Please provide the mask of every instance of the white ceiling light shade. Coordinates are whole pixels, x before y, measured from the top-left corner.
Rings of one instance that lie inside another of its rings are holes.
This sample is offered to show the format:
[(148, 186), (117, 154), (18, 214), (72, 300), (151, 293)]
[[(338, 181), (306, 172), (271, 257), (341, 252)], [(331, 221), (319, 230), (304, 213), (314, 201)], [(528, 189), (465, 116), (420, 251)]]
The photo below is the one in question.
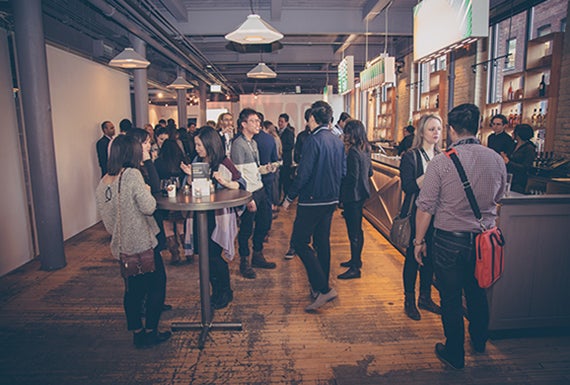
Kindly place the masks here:
[(263, 62), (260, 62), (259, 64), (247, 73), (247, 77), (249, 78), (260, 79), (271, 79), (276, 78), (277, 74)]
[(125, 48), (122, 52), (113, 58), (109, 63), (110, 66), (123, 68), (130, 69), (142, 69), (147, 68), (151, 63), (131, 48)]
[(179, 90), (189, 89), (194, 88), (194, 86), (181, 76), (178, 76), (171, 84), (167, 86), (167, 88)]
[(250, 14), (244, 23), (243, 23), (234, 31), (225, 35), (225, 39), (242, 44), (269, 44), (281, 39), (285, 36), (282, 34), (265, 21), (257, 14)]

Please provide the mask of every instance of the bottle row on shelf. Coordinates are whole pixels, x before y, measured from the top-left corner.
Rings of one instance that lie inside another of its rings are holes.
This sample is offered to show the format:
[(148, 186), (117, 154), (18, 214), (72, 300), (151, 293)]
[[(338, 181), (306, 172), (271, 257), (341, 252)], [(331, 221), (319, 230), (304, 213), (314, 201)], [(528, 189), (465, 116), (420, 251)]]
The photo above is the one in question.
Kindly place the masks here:
[[(542, 108), (533, 108), (533, 114), (529, 116), (523, 116), (520, 106), (514, 109), (510, 109), (509, 114), (505, 116), (507, 119), (509, 128), (514, 128), (518, 124), (525, 123), (529, 124), (535, 128), (541, 128), (545, 127), (547, 119), (547, 110), (545, 109), (543, 114)], [(489, 118), (490, 124), (492, 117), (500, 113), (499, 108), (492, 108)]]

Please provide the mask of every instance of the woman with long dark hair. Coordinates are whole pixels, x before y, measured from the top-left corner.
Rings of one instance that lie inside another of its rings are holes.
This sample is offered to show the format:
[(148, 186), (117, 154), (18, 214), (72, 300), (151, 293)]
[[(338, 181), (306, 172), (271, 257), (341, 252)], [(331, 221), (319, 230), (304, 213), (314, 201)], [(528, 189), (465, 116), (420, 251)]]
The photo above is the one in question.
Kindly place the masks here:
[(346, 223), (350, 244), (351, 256), (350, 260), (341, 264), (344, 267), (350, 267), (347, 271), (337, 276), (338, 279), (347, 279), (360, 278), (362, 265), (361, 254), (364, 242), (364, 235), (362, 229), (362, 214), (364, 202), (370, 195), (369, 179), (372, 175), (371, 156), (370, 154), (371, 148), (366, 136), (366, 130), (362, 122), (358, 120), (349, 120), (344, 127), (344, 139), (347, 156), (347, 172), (341, 183), (341, 195), (340, 199), (344, 208), (344, 216)]
[[(180, 184), (184, 177), (184, 173), (179, 165), (185, 160), (184, 154), (176, 140), (168, 139), (162, 143), (158, 157), (154, 163), (159, 177), (161, 181), (168, 180), (173, 180), (177, 179)], [(171, 265), (177, 266), (182, 264), (180, 253), (180, 246), (183, 242), (184, 238), (184, 220), (179, 212), (169, 212), (163, 220), (164, 231), (166, 238), (166, 245), (171, 254)], [(192, 263), (192, 257), (188, 256), (187, 261)]]
[[(431, 236), (427, 235), (425, 238), (427, 243), (427, 254), (423, 260), (423, 266), (419, 266), (414, 256), (415, 221), (416, 209), (415, 201), (423, 184), (424, 173), (428, 163), (436, 154), (440, 153), (439, 143), (442, 127), (442, 122), (439, 116), (430, 114), (422, 116), (418, 125), (418, 129), (411, 147), (401, 158), (400, 167), (400, 176), (405, 197), (400, 213), (408, 213), (411, 204), (411, 232), (410, 243), (406, 251), (403, 273), (405, 296), (404, 310), (407, 316), (414, 320), (420, 320), (421, 316), (416, 306), (415, 290), (418, 268), (420, 273), (420, 293), (417, 307), (437, 314), (441, 313), (440, 307), (434, 303), (431, 297), (431, 289), (433, 278), (433, 262), (431, 256)], [(428, 229), (428, 235), (433, 232), (433, 222)]]
[(528, 173), (536, 156), (536, 146), (530, 141), (534, 135), (534, 131), (530, 125), (526, 124), (517, 124), (513, 132), (516, 144), (512, 154), (508, 155), (504, 153), (500, 153), (506, 163), (507, 172), (513, 174), (512, 185), (511, 190), (521, 193), (525, 193), (528, 177)]
[[(212, 294), (211, 301), (213, 309), (223, 309), (233, 300), (233, 292), (231, 288), (228, 264), (221, 254), (225, 250), (227, 259), (232, 260), (235, 238), (237, 231), (236, 215), (234, 209), (223, 209), (208, 212), (208, 240), (210, 280), (212, 287)], [(213, 182), (215, 190), (224, 189), (245, 189), (245, 181), (231, 160), (226, 156), (224, 147), (219, 133), (209, 126), (203, 126), (196, 132), (195, 141), (197, 156), (192, 162), (204, 162), (209, 164), (210, 172), (210, 178)], [(181, 163), (180, 167), (189, 175), (191, 175), (191, 166)], [(220, 226), (220, 220), (224, 220), (224, 226)], [(195, 245), (198, 240), (195, 236)]]
[[(101, 180), (96, 190), (96, 202), (98, 211), (108, 232), (112, 234), (111, 253), (118, 259), (121, 253), (130, 255), (143, 252), (152, 248), (154, 253), (155, 271), (125, 278), (124, 306), (128, 329), (133, 331), (133, 341), (137, 349), (158, 344), (167, 340), (171, 336), (170, 332), (158, 333), (158, 326), (164, 302), (166, 279), (162, 258), (158, 249), (156, 235), (160, 231), (152, 215), (156, 208), (156, 202), (139, 169), (142, 159), (142, 147), (133, 137), (122, 134), (113, 141), (108, 162), (108, 172)], [(140, 312), (146, 297), (145, 325), (143, 325)]]

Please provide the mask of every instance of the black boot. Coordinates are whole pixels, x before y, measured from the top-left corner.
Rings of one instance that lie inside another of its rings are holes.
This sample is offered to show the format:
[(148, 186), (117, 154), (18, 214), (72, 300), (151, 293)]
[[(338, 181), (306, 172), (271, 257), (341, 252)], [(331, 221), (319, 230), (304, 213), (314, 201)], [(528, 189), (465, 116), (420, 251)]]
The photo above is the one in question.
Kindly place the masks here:
[(359, 278), (361, 277), (361, 273), (359, 268), (352, 266), (347, 270), (347, 271), (337, 276), (338, 279), (352, 279)]
[(172, 332), (168, 331), (164, 332), (158, 332), (157, 330), (153, 330), (147, 333), (146, 332), (146, 337), (145, 346), (148, 347), (154, 346), (166, 341), (171, 337), (172, 333)]
[(421, 319), (421, 316), (416, 306), (415, 299), (415, 293), (405, 293), (405, 300), (404, 309), (407, 316), (412, 319), (417, 321)]
[(440, 315), (441, 313), (441, 308), (433, 301), (431, 297), (430, 292), (421, 292), (418, 301), (418, 307), (421, 309)]
[(267, 269), (272, 269), (276, 268), (276, 264), (274, 262), (270, 262), (266, 260), (262, 252), (260, 251), (255, 251), (254, 250), (252, 260), (252, 264), (251, 262), (252, 267)]
[(217, 310), (227, 307), (229, 304), (233, 299), (233, 292), (231, 289), (227, 288), (226, 289), (222, 291), (217, 300), (217, 301), (212, 303), (212, 307)]
[(137, 349), (145, 348), (146, 344), (146, 332), (143, 328), (143, 330), (136, 332), (133, 333), (133, 343)]
[(249, 256), (240, 256), (240, 272), (243, 277), (248, 279), (252, 279), (256, 278), (256, 274), (254, 270), (252, 268), (249, 261)]
[(181, 265), (179, 246), (176, 236), (171, 236), (166, 238), (167, 246), (171, 254), (171, 260), (170, 264), (173, 265)]

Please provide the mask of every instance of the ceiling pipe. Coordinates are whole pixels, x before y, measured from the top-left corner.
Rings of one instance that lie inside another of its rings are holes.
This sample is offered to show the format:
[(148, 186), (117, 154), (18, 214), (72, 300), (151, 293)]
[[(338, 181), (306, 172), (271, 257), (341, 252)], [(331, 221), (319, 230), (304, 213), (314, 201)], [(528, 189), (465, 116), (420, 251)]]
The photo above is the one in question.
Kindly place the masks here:
[[(113, 20), (130, 32), (140, 38), (159, 52), (172, 61), (188, 71), (201, 80), (207, 83), (214, 82), (220, 82), (217, 78), (211, 74), (199, 71), (195, 68), (189, 65), (181, 58), (165, 48), (157, 41), (144, 31), (137, 25), (122, 14), (114, 7), (109, 5), (103, 0), (88, 0), (88, 2), (98, 9), (107, 17)], [(184, 60), (192, 61), (186, 54)]]
[[(208, 60), (208, 63), (203, 63), (197, 60), (192, 56), (188, 55), (179, 45), (176, 41), (172, 39), (168, 32), (164, 30), (161, 26), (147, 16), (143, 15), (143, 12), (140, 8), (130, 4), (123, 0), (118, 0), (119, 4), (124, 7), (129, 14), (135, 16), (140, 23), (149, 29), (163, 40), (168, 43), (169, 47), (173, 49), (181, 56), (186, 58), (197, 68), (203, 68), (205, 64), (213, 65)], [(206, 73), (212, 81), (218, 82), (220, 81), (224, 83), (228, 81), (223, 76), (219, 76), (220, 80), (210, 73)], [(195, 47), (188, 43), (193, 54), (200, 57), (205, 58), (203, 54)]]

